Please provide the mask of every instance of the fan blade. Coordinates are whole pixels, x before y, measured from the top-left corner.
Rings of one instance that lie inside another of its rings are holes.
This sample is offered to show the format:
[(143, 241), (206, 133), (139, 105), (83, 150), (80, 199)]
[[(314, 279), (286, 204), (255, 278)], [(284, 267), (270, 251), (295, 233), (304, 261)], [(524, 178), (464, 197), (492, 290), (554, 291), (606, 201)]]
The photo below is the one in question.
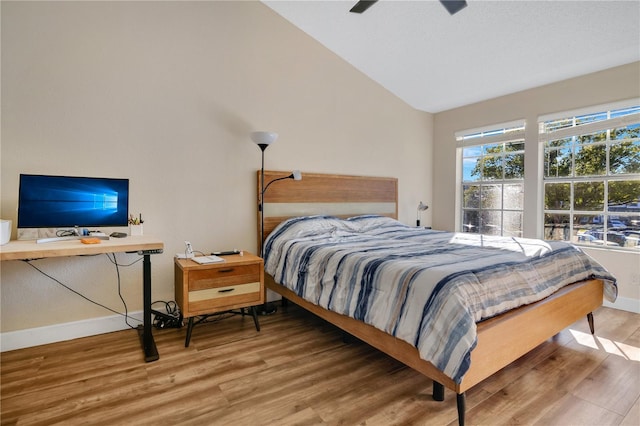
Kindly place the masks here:
[(467, 2), (464, 0), (440, 0), (440, 1), (450, 14), (452, 15), (458, 12), (467, 6)]
[(359, 0), (350, 10), (350, 12), (357, 13), (362, 13), (365, 11), (375, 3), (378, 1), (376, 0)]

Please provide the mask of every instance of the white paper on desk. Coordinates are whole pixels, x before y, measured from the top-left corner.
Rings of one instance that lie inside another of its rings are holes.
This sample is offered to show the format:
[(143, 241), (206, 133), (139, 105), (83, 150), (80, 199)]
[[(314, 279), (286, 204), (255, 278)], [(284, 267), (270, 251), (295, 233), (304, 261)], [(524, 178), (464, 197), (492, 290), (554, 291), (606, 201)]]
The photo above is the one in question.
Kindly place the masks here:
[(226, 260), (223, 258), (215, 255), (212, 255), (208, 256), (197, 256), (190, 259), (200, 264), (206, 264), (223, 262)]

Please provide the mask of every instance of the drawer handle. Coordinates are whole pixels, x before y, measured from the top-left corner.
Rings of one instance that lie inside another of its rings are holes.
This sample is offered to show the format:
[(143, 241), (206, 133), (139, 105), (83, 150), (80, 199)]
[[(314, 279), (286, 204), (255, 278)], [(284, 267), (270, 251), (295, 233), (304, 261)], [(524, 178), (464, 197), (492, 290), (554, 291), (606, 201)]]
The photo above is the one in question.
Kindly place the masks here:
[(220, 293), (225, 293), (230, 292), (236, 290), (233, 288), (229, 288), (227, 289), (223, 289), (217, 291)]
[(231, 268), (226, 268), (228, 269), (219, 269), (220, 274), (221, 273), (226, 273), (231, 272), (235, 269)]

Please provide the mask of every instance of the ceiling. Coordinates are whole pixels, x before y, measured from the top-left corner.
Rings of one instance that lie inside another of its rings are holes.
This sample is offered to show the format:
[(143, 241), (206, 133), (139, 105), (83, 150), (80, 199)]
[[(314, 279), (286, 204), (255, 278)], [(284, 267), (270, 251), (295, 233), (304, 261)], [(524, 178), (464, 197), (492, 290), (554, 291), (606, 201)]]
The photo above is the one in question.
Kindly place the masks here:
[(640, 60), (640, 0), (613, 1), (575, 0), (570, 1), (484, 0), (467, 0), (468, 6), (452, 17), (437, 0), (380, 0), (362, 14), (349, 13), (349, 9), (358, 1), (296, 0), (262, 0), (266, 5), (375, 81), (416, 109), (434, 113)]

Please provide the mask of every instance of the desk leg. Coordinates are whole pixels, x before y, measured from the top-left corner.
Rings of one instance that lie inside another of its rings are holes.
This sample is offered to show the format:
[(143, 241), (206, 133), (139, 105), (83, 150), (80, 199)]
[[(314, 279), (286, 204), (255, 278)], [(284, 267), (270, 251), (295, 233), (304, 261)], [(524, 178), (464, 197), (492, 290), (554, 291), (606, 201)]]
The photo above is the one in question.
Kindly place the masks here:
[(143, 324), (142, 328), (138, 327), (140, 335), (141, 341), (145, 356), (145, 361), (148, 362), (154, 361), (159, 359), (159, 356), (152, 332), (151, 311), (151, 268), (150, 255), (145, 253), (143, 256)]

